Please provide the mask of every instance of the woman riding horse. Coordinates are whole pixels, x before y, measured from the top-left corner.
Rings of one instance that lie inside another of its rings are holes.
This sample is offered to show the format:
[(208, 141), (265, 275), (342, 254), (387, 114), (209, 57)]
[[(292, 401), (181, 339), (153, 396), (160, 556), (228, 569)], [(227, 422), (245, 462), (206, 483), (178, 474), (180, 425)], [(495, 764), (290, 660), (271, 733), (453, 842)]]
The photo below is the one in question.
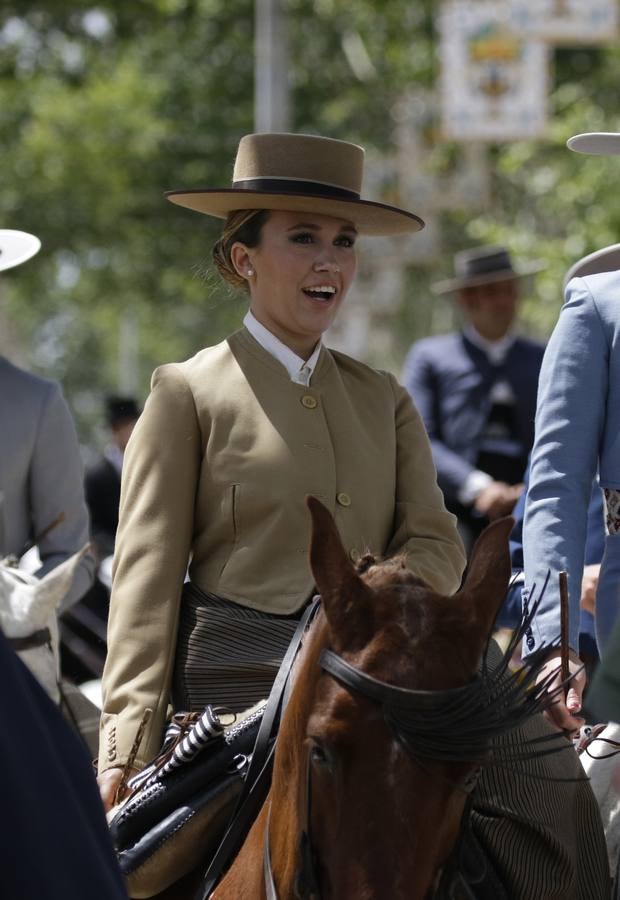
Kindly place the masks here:
[[(99, 760), (104, 794), (110, 801), (146, 706), (153, 710), (136, 762), (139, 767), (158, 751), (170, 695), (176, 709), (200, 709), (208, 702), (241, 711), (266, 695), (300, 613), (315, 589), (307, 558), (311, 527), (303, 498), (312, 493), (334, 511), (349, 553), (362, 554), (368, 546), (383, 554), (405, 552), (412, 568), (439, 590), (451, 592), (458, 587), (465, 561), (453, 517), (446, 512), (436, 481), (425, 431), (407, 395), (394, 378), (326, 348), (320, 338), (332, 322), (355, 275), (357, 234), (392, 234), (419, 230), (423, 222), (416, 215), (359, 199), (364, 151), (352, 144), (312, 136), (259, 134), (245, 137), (239, 145), (232, 189), (171, 192), (170, 201), (208, 214), (228, 217), (213, 258), (228, 282), (249, 292), (250, 309), (240, 330), (186, 362), (161, 367), (154, 373), (151, 393), (129, 443), (125, 460), (109, 627), (109, 650), (103, 681), (102, 737)], [(189, 583), (182, 585), (189, 561)]]
[[(424, 427), (405, 390), (391, 376), (327, 348), (320, 339), (333, 320), (355, 275), (357, 235), (392, 235), (419, 230), (424, 223), (412, 213), (360, 198), (364, 151), (353, 144), (309, 135), (257, 134), (240, 140), (231, 188), (173, 191), (167, 195), (172, 202), (226, 220), (212, 257), (225, 280), (249, 293), (250, 308), (239, 331), (184, 363), (162, 366), (153, 376), (151, 393), (126, 451), (110, 615), (99, 762), (101, 793), (108, 808), (122, 787), (128, 762), (140, 769), (159, 749), (167, 709), (200, 710), (208, 703), (242, 711), (266, 695), (300, 615), (316, 587), (307, 556), (311, 529), (304, 498), (313, 494), (335, 515), (337, 530), (351, 560), (371, 549), (382, 556), (401, 554), (415, 575), (441, 594), (452, 594), (459, 586), (465, 560), (453, 517), (444, 508)], [(570, 844), (575, 827), (593, 815), (585, 786), (569, 786), (558, 818), (566, 833), (556, 836), (556, 822), (531, 826), (531, 807), (506, 793), (485, 803), (502, 844), (528, 828), (549, 842), (550, 867), (562, 898), (591, 896), (580, 890), (581, 879), (599, 884), (602, 868), (595, 853), (590, 865), (583, 864)], [(153, 711), (134, 759), (131, 750), (146, 707)]]

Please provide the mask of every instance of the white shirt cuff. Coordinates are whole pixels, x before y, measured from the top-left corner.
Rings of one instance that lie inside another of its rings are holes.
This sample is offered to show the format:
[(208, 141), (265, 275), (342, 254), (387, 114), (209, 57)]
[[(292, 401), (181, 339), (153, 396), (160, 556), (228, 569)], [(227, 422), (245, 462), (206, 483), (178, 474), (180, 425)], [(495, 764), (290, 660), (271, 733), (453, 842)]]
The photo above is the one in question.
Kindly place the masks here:
[(457, 498), (462, 505), (467, 506), (471, 505), (479, 494), (489, 485), (493, 482), (492, 477), (486, 473), (480, 470), (474, 470), (469, 474), (457, 495)]

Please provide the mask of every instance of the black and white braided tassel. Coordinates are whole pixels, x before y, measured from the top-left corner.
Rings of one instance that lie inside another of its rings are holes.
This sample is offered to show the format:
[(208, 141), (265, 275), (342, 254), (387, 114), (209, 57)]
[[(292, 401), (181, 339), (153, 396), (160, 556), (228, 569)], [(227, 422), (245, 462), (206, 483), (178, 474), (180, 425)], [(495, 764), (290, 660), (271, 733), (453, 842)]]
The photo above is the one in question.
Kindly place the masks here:
[(197, 719), (188, 728), (188, 714), (177, 714), (168, 722), (161, 751), (152, 763), (128, 781), (128, 786), (133, 793), (155, 783), (195, 757), (205, 746), (224, 732), (224, 726), (211, 706), (207, 706)]
[(224, 727), (219, 718), (213, 711), (211, 706), (207, 706), (201, 715), (191, 727), (185, 736), (176, 746), (171, 757), (153, 778), (161, 779), (182, 765), (190, 761), (210, 742), (223, 733)]

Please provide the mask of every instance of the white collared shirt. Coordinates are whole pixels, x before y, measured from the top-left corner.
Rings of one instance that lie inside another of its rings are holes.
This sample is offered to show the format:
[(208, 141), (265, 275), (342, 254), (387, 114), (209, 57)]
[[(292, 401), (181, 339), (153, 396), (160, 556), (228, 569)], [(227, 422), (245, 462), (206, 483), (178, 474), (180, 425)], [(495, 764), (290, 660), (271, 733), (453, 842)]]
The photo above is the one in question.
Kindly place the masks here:
[(469, 324), (465, 326), (464, 331), (467, 338), (480, 349), (484, 351), (492, 363), (497, 365), (502, 363), (506, 357), (515, 340), (515, 335), (510, 333), (495, 341), (492, 341), (485, 338), (475, 329), (473, 325)]
[(243, 323), (255, 340), (280, 363), (285, 367), (292, 381), (305, 386), (309, 386), (312, 375), (316, 366), (322, 345), (321, 341), (318, 342), (310, 358), (306, 361), (297, 355), (254, 317), (249, 309), (244, 318)]
[[(471, 342), (485, 353), (492, 364), (497, 365), (503, 363), (515, 340), (515, 335), (511, 333), (495, 341), (491, 341), (481, 336), (472, 325), (467, 325), (464, 330), (466, 336)], [(499, 380), (493, 385), (490, 396), (491, 402), (504, 403), (514, 403), (515, 399), (512, 389), (508, 382), (504, 380)]]
[[(483, 337), (472, 325), (468, 324), (464, 327), (464, 332), (468, 340), (484, 352), (492, 364), (497, 365), (503, 363), (515, 340), (515, 335), (510, 333), (496, 341), (491, 341)], [(458, 501), (467, 506), (473, 503), (475, 499), (493, 480), (489, 474), (480, 470), (473, 470), (467, 477), (457, 495)], [(513, 404), (515, 400), (513, 391), (509, 383), (505, 380), (498, 380), (492, 387), (490, 397), (491, 403)]]

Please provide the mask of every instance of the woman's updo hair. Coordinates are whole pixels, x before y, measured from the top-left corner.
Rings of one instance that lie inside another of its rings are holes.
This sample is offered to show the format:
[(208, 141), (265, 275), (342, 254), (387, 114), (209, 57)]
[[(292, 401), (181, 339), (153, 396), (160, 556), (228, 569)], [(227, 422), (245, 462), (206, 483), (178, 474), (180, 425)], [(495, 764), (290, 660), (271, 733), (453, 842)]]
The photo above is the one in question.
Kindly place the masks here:
[(261, 231), (269, 215), (269, 210), (237, 210), (229, 213), (222, 230), (222, 235), (213, 247), (212, 255), (213, 261), (221, 277), (232, 286), (249, 291), (247, 280), (239, 274), (232, 263), (231, 254), (231, 249), (234, 243), (238, 241), (253, 249), (260, 243)]

